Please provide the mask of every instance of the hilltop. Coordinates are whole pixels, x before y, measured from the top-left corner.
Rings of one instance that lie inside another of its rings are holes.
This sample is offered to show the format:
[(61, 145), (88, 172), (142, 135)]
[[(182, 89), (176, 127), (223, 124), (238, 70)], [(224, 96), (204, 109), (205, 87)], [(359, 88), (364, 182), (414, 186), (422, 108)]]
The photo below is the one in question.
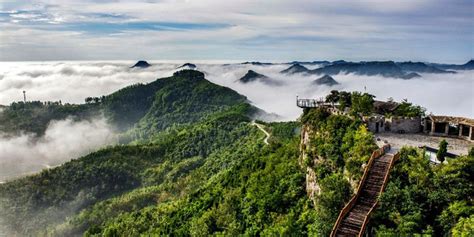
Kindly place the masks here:
[(140, 60), (141, 61), (139, 61), (134, 65), (130, 68), (146, 68), (151, 66), (148, 62)]
[(334, 78), (328, 75), (325, 75), (313, 81), (312, 83), (316, 85), (322, 85), (333, 86), (339, 84)]
[(294, 64), (288, 68), (280, 72), (280, 73), (287, 74), (291, 74), (304, 73), (308, 72), (308, 69), (300, 64), (298, 63), (296, 63)]
[(281, 83), (270, 78), (262, 74), (260, 74), (252, 70), (248, 70), (246, 74), (238, 80), (238, 82), (246, 84), (247, 83), (257, 82), (258, 81), (268, 85), (281, 85)]

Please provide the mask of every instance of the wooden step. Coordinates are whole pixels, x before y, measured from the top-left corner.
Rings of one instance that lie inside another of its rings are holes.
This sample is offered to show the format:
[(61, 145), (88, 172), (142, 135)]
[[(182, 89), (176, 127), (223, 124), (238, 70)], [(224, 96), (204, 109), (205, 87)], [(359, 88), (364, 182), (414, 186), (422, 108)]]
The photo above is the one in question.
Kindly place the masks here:
[(392, 160), (394, 156), (390, 154), (387, 154), (374, 159), (372, 164), (366, 171), (364, 183), (361, 184), (359, 194), (352, 208), (340, 219), (340, 223), (334, 233), (337, 236), (358, 236), (361, 230), (365, 220), (371, 209), (376, 203), (379, 196), (384, 185), (385, 178), (389, 171)]

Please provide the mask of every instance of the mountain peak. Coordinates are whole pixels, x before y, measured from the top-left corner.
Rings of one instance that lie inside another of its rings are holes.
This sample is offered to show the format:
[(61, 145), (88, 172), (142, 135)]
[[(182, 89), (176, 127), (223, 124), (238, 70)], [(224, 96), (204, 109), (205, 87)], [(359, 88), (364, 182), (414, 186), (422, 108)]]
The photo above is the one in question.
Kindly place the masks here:
[(463, 65), (465, 66), (469, 66), (467, 65), (472, 66), (474, 66), (474, 59), (469, 60), (466, 64)]
[(182, 65), (177, 68), (178, 69), (182, 69), (180, 68), (187, 69), (195, 69), (197, 66), (194, 64), (190, 63), (186, 63)]
[(201, 72), (196, 70), (188, 69), (182, 69), (184, 70), (176, 71), (173, 75), (173, 76), (178, 77), (186, 78), (191, 79), (204, 79), (205, 76), (204, 73)]
[(326, 74), (326, 75), (323, 76), (313, 81), (313, 84), (320, 85), (324, 85), (331, 86), (339, 84), (334, 78)]
[(246, 83), (250, 82), (255, 81), (258, 79), (263, 78), (268, 78), (267, 76), (260, 74), (252, 70), (248, 70), (246, 74), (241, 78), (238, 80), (241, 82)]
[(139, 61), (134, 65), (130, 68), (146, 68), (150, 66), (151, 66), (147, 61), (141, 60)]
[(308, 70), (307, 68), (298, 63), (296, 63), (294, 64), (288, 68), (280, 72), (280, 73), (289, 74), (293, 74), (307, 72)]

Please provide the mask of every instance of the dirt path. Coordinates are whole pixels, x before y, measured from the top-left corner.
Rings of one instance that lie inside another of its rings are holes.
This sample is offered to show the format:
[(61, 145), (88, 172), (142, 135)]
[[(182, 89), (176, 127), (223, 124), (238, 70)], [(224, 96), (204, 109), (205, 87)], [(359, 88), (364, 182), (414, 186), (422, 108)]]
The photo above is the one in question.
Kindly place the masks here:
[(251, 124), (255, 126), (263, 132), (264, 132), (266, 136), (264, 140), (264, 143), (267, 145), (269, 145), (268, 139), (270, 138), (271, 134), (269, 133), (265, 130), (263, 125), (259, 124), (254, 121), (253, 120)]

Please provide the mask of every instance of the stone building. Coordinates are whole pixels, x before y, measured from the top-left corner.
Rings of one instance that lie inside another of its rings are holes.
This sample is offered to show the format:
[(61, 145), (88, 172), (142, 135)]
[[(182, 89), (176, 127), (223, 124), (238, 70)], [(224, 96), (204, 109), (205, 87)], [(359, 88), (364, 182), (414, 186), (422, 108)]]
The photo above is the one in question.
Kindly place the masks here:
[(423, 132), (427, 133), (431, 135), (442, 136), (456, 137), (464, 139), (470, 141), (474, 141), (474, 119), (467, 118), (461, 117), (445, 116), (441, 116), (429, 115), (424, 120)]
[(376, 133), (383, 132), (406, 133), (418, 133), (422, 131), (421, 121), (421, 117), (405, 117), (395, 116), (387, 117), (380, 115), (374, 115), (363, 118), (368, 127), (369, 131)]

